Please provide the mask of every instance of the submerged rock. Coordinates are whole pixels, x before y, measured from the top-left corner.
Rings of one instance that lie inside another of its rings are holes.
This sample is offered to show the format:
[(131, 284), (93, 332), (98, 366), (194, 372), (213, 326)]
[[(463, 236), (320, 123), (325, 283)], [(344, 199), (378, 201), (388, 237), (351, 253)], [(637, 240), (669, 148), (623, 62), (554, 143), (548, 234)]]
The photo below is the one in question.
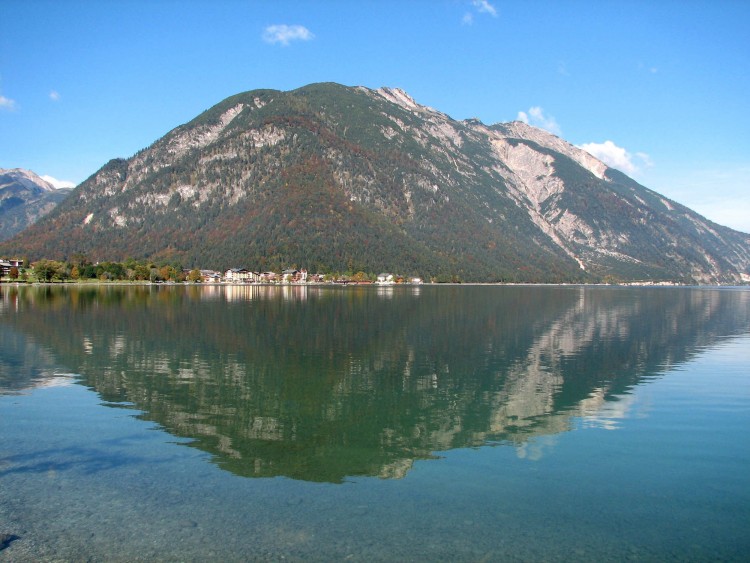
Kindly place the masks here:
[(15, 534), (0, 533), (0, 552), (6, 548), (14, 541), (20, 539), (19, 536), (13, 535)]

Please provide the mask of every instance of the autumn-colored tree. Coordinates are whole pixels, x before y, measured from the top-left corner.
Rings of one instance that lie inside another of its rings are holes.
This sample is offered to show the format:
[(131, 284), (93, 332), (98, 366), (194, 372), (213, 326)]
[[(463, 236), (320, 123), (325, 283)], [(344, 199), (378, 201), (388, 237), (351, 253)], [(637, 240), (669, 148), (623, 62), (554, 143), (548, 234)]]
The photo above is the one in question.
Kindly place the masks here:
[(66, 265), (61, 262), (50, 260), (38, 260), (33, 266), (33, 272), (38, 281), (50, 282), (53, 278), (62, 279), (66, 277), (67, 273)]
[(194, 270), (191, 270), (188, 276), (188, 281), (193, 282), (193, 283), (198, 282), (202, 279), (200, 270), (196, 269), (192, 269)]
[(19, 271), (17, 267), (13, 266), (14, 267), (11, 267), (9, 271), (9, 275), (10, 279), (14, 280), (18, 279), (19, 275)]
[(82, 252), (77, 252), (72, 255), (70, 259), (70, 263), (75, 266), (84, 267), (91, 264), (87, 257)]
[(141, 281), (145, 280), (149, 280), (150, 276), (150, 269), (147, 265), (143, 264), (136, 264), (132, 270), (131, 279)]

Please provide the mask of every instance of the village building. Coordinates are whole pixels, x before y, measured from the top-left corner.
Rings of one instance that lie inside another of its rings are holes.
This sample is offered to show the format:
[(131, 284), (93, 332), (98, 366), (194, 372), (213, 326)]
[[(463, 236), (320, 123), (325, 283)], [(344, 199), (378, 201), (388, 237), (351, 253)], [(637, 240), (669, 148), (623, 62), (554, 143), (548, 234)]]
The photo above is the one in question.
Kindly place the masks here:
[(225, 271), (224, 277), (225, 281), (232, 283), (249, 283), (255, 281), (257, 275), (250, 271), (244, 268), (233, 268)]
[(394, 283), (394, 275), (390, 273), (380, 273), (377, 277), (376, 283), (382, 285), (390, 285)]
[(266, 271), (268, 272), (263, 272), (259, 274), (259, 281), (263, 283), (275, 283), (278, 279), (278, 274), (271, 271)]
[(308, 275), (306, 270), (287, 269), (282, 272), (282, 281), (289, 283), (306, 283), (308, 279)]
[(0, 259), (0, 276), (4, 277), (9, 275), (11, 269), (15, 267), (20, 270), (23, 265), (23, 260), (13, 259)]
[(221, 273), (213, 270), (200, 270), (201, 277), (202, 283), (221, 283), (222, 279)]

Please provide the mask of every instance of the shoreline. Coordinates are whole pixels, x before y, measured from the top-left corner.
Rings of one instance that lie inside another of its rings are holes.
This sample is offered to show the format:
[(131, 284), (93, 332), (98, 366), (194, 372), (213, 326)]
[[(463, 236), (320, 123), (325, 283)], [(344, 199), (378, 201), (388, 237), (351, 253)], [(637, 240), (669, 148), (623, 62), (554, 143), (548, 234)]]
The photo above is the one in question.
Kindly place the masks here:
[(24, 282), (0, 280), (0, 287), (33, 287), (37, 286), (54, 287), (134, 287), (142, 286), (149, 287), (215, 287), (313, 287), (317, 288), (332, 287), (366, 287), (387, 288), (406, 287), (410, 288), (429, 287), (582, 287), (609, 287), (616, 288), (621, 287), (682, 288), (727, 288), (750, 289), (750, 284), (741, 285), (733, 284), (686, 284), (670, 282), (652, 282), (638, 281), (618, 283), (595, 283), (511, 282), (455, 282), (435, 283), (431, 282), (416, 284), (402, 283), (379, 284), (375, 282), (366, 283), (354, 282), (321, 282), (287, 283), (257, 282), (248, 283), (234, 282), (220, 282), (216, 283), (128, 281), (123, 280), (113, 281), (104, 281), (94, 280), (88, 281)]

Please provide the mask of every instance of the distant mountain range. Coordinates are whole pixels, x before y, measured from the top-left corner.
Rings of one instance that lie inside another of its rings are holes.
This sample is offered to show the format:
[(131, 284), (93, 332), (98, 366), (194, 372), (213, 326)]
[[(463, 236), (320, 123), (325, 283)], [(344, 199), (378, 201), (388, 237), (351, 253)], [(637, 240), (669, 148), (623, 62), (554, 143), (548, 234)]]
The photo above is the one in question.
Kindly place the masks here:
[(0, 253), (61, 259), (82, 252), (93, 260), (154, 259), (216, 269), (240, 266), (258, 270), (305, 267), (310, 271), (389, 271), (431, 278), (489, 281), (543, 282), (617, 280), (666, 280), (696, 283), (736, 283), (750, 280), (750, 236), (710, 222), (691, 210), (648, 189), (584, 151), (547, 132), (519, 122), (486, 125), (475, 119), (460, 121), (417, 103), (401, 89), (370, 89), (323, 82), (292, 91), (258, 90), (231, 96), (129, 158), (112, 160), (78, 187), (70, 197), (18, 237), (0, 245)]
[(0, 169), (0, 240), (6, 240), (18, 233), (48, 213), (71, 193), (72, 189), (68, 188), (57, 189), (50, 183), (31, 171), (20, 169)]

